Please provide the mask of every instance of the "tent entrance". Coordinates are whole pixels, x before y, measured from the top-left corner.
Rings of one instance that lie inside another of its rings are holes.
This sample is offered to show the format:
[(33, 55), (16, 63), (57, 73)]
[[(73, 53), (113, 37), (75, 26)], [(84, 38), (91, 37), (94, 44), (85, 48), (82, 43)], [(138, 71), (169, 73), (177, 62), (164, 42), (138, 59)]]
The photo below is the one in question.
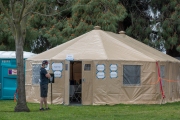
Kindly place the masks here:
[(69, 91), (70, 89), (69, 94), (69, 103), (72, 104), (81, 104), (82, 100), (82, 80), (81, 82), (82, 78), (82, 61), (70, 61), (70, 79), (69, 84), (70, 88)]

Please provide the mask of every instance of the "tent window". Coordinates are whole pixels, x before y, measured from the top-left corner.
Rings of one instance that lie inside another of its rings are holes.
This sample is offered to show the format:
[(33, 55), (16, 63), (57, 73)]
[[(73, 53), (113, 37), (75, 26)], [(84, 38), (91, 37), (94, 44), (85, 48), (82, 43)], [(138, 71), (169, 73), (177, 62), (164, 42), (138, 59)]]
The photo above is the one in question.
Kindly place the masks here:
[(84, 69), (84, 71), (90, 71), (91, 69), (91, 64), (85, 64)]
[(39, 84), (40, 80), (40, 72), (41, 64), (33, 64), (32, 67), (32, 84), (34, 85)]
[(123, 84), (126, 85), (140, 85), (140, 76), (141, 71), (140, 67), (141, 69), (140, 65), (123, 65)]
[(165, 67), (166, 66), (162, 65), (160, 67), (160, 72), (161, 76), (160, 74), (161, 78), (165, 78)]
[(68, 70), (68, 64), (65, 64), (65, 70)]
[(162, 85), (164, 85), (164, 80), (163, 80), (165, 77), (165, 67), (166, 66), (162, 65), (160, 67), (160, 76), (162, 81)]

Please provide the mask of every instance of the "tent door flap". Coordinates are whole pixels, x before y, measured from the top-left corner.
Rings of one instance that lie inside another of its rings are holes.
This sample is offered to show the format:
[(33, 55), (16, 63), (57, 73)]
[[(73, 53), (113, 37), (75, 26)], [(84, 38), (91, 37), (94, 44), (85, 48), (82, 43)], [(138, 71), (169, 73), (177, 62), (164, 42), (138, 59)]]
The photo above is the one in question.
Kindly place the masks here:
[(82, 64), (82, 104), (85, 105), (90, 105), (92, 104), (93, 94), (92, 96), (93, 92), (93, 86), (92, 88), (93, 84), (93, 76), (92, 72), (93, 74), (92, 69), (93, 71), (92, 61), (83, 61)]

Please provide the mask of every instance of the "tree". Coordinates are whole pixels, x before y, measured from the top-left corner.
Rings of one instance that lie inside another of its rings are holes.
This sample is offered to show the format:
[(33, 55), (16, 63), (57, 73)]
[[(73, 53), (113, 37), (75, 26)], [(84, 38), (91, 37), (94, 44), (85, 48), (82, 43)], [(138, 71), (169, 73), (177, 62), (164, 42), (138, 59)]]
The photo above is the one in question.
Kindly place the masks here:
[(157, 30), (158, 30), (156, 34), (157, 38), (157, 41), (162, 42), (163, 42), (165, 47), (166, 51), (167, 54), (173, 57), (179, 57), (180, 55), (180, 0), (163, 0), (155, 1), (157, 0), (152, 0), (151, 3), (153, 7), (154, 5), (153, 10), (155, 12), (159, 12), (159, 16), (156, 17), (155, 22), (156, 23), (158, 23)]
[(155, 45), (152, 39), (151, 33), (152, 34), (153, 32), (152, 25), (154, 24), (150, 21), (152, 21), (152, 18), (150, 12), (150, 0), (119, 0), (122, 4), (127, 10), (128, 15), (123, 21), (119, 23), (119, 30), (123, 30), (127, 33), (126, 34), (150, 46), (155, 47)]
[[(14, 39), (12, 35), (12, 32), (10, 31), (10, 27), (8, 26), (7, 21), (4, 16), (4, 15), (1, 10), (0, 8), (0, 50), (3, 51), (10, 50), (14, 51), (15, 50)], [(3, 5), (8, 6), (8, 4), (6, 3)]]
[(62, 11), (58, 14), (53, 15), (51, 12), (52, 11), (50, 7), (49, 9), (47, 4), (41, 4), (39, 5), (35, 8), (38, 13), (41, 13), (52, 14), (47, 17), (43, 17), (45, 16), (41, 14), (32, 14), (29, 18), (27, 24), (28, 22), (28, 27), (29, 31), (32, 31), (33, 29), (34, 33), (32, 34), (38, 34), (38, 37), (34, 38), (30, 37), (32, 36), (31, 34), (27, 35), (27, 39), (28, 37), (29, 41), (32, 41), (31, 46), (31, 51), (35, 53), (40, 53), (58, 45), (61, 44), (64, 38), (62, 37), (61, 32), (64, 27), (65, 19), (68, 15), (66, 14), (69, 9), (71, 6), (71, 2), (63, 1), (58, 0), (54, 6), (57, 11)]
[[(2, 13), (1, 16), (4, 16), (13, 36), (13, 38), (15, 41), (16, 56), (17, 70), (17, 75), (18, 101), (16, 106), (14, 110), (17, 112), (26, 111), (30, 111), (26, 104), (25, 85), (24, 69), (23, 54), (23, 49), (25, 42), (25, 40), (28, 40), (27, 36), (26, 36), (28, 32), (32, 34), (33, 33), (34, 33), (31, 38), (31, 39), (39, 36), (37, 28), (33, 28), (30, 26), (28, 26), (30, 19), (29, 21), (30, 15), (32, 18), (33, 14), (37, 14), (45, 16), (52, 16), (58, 14), (55, 9), (56, 5), (61, 1), (59, 0), (12, 0), (9, 1), (5, 0), (0, 0), (0, 8)], [(39, 12), (37, 8), (39, 7), (39, 6), (45, 10), (44, 14), (40, 13)], [(8, 28), (7, 26), (4, 28)], [(5, 42), (7, 41), (5, 40), (4, 40)], [(26, 41), (27, 43), (29, 42), (27, 41)]]
[(123, 30), (127, 33), (126, 34), (144, 43), (157, 49), (159, 49), (160, 44), (156, 42), (154, 42), (154, 35), (153, 37), (154, 30), (152, 29), (154, 24), (152, 21), (152, 17), (150, 13), (150, 0), (112, 0), (114, 1), (104, 0), (95, 1), (87, 0), (74, 0), (73, 5), (71, 11), (71, 17), (67, 18), (67, 21), (62, 33), (64, 40), (66, 40), (74, 38), (80, 35), (93, 29), (93, 27), (97, 25), (100, 26), (103, 30), (110, 31), (117, 33), (122, 30)]
[[(26, 36), (24, 42), (24, 51), (30, 51), (34, 53), (40, 53), (62, 43), (63, 39), (62, 35), (61, 34), (61, 30), (64, 28), (65, 18), (70, 16), (70, 12), (67, 12), (71, 6), (71, 2), (66, 0), (55, 0), (49, 2), (47, 1), (39, 2), (38, 6), (34, 7), (34, 11), (31, 12), (31, 14), (27, 15), (26, 32)], [(10, 51), (8, 50), (14, 51), (15, 49), (14, 43), (15, 44), (14, 38), (11, 31), (5, 16), (1, 10), (0, 8), (0, 39), (0, 50), (1, 50)], [(5, 8), (9, 8), (9, 1), (8, 1), (3, 0), (3, 4)], [(41, 41), (43, 44), (36, 45), (36, 43), (40, 43)], [(62, 11), (60, 12), (55, 12), (55, 10), (58, 11)], [(51, 9), (54, 7), (54, 10)], [(49, 4), (46, 3), (48, 2)], [(48, 15), (45, 14), (50, 14)]]
[(0, 6), (1, 10), (4, 14), (7, 20), (12, 32), (13, 36), (15, 40), (16, 52), (17, 73), (18, 91), (18, 100), (17, 104), (15, 108), (15, 111), (29, 111), (29, 109), (26, 104), (25, 88), (24, 71), (23, 54), (23, 50), (24, 42), (26, 34), (26, 24), (27, 18), (26, 14), (28, 14), (33, 6), (31, 5), (33, 5), (35, 1), (33, 1), (33, 3), (28, 5), (28, 7), (26, 7), (27, 3), (27, 1), (23, 0), (23, 3), (22, 1), (18, 1), (12, 0), (10, 2), (10, 8), (7, 10), (3, 4), (1, 0), (0, 1)]
[(74, 0), (73, 3), (73, 5), (71, 11), (71, 17), (66, 19), (68, 20), (67, 21), (65, 27), (62, 32), (62, 34), (65, 40), (68, 40), (74, 38), (87, 32), (93, 29), (94, 26), (100, 26), (101, 28), (102, 29), (107, 31), (118, 32), (118, 23), (119, 21), (123, 21), (124, 19), (127, 15), (126, 10), (122, 4), (117, 0), (110, 0), (112, 1), (106, 0), (94, 0), (96, 1), (88, 0)]

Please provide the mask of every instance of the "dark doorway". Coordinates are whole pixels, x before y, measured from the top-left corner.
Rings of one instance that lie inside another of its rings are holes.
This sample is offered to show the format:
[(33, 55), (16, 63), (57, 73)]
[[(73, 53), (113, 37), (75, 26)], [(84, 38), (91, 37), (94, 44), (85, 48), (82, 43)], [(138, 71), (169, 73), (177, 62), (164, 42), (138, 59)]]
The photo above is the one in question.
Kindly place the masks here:
[(82, 78), (82, 61), (71, 61), (70, 64), (70, 79), (69, 83), (70, 83), (69, 100), (70, 102), (68, 103), (73, 104), (81, 104), (82, 100), (81, 98), (83, 97), (81, 97), (82, 95), (81, 96), (82, 90), (82, 84), (81, 86), (82, 82), (81, 80)]

